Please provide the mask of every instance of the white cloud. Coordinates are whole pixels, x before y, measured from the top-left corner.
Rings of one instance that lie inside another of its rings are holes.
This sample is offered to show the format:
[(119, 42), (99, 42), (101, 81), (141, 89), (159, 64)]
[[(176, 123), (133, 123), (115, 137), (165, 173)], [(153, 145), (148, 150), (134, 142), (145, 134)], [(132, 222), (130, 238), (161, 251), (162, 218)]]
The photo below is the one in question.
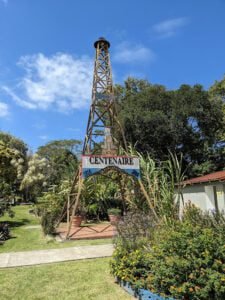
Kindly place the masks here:
[(5, 92), (7, 92), (18, 105), (31, 109), (41, 109), (45, 110), (55, 108), (63, 113), (74, 109), (85, 107), (89, 104), (91, 96), (91, 91), (93, 72), (93, 63), (91, 59), (87, 57), (75, 58), (69, 54), (59, 53), (52, 56), (48, 57), (40, 53), (40, 54), (29, 56), (22, 56), (18, 64), (26, 71), (24, 77), (19, 80), (19, 84), (13, 88), (4, 86), (3, 88)]
[(6, 86), (2, 86), (2, 90), (4, 90), (18, 105), (31, 109), (35, 109), (36, 107), (36, 106), (28, 101), (23, 100), (18, 96), (17, 95), (12, 89)]
[(182, 27), (188, 23), (188, 19), (185, 17), (181, 17), (179, 18), (169, 19), (161, 22), (153, 26), (153, 30), (158, 34), (159, 34), (159, 37), (170, 37), (176, 34), (178, 29), (181, 27)]
[(46, 135), (41, 135), (38, 137), (42, 140), (47, 140), (49, 137)]
[(122, 63), (139, 63), (143, 62), (152, 61), (155, 59), (155, 55), (153, 51), (151, 49), (144, 46), (140, 44), (136, 44), (134, 45), (127, 42), (123, 42), (116, 47), (116, 50), (113, 57), (115, 61)]
[(0, 102), (0, 117), (7, 117), (9, 114), (9, 107), (6, 103), (2, 102)]

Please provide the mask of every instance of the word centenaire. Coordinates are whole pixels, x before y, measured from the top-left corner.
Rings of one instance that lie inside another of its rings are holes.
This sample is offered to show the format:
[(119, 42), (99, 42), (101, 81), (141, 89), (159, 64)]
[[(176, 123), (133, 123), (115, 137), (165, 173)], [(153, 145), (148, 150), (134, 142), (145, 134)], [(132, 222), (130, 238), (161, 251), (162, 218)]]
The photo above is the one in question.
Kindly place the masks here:
[(109, 165), (129, 165), (134, 165), (134, 161), (132, 157), (116, 157), (104, 156), (106, 157), (100, 156), (90, 156), (89, 159), (90, 164), (93, 165), (102, 165), (100, 164)]

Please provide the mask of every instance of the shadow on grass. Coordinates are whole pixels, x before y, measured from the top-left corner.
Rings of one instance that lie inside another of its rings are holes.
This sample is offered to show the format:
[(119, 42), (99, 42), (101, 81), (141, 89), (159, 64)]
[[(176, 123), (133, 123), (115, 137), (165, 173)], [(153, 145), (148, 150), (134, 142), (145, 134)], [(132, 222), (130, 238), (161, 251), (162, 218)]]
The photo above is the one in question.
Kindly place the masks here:
[(15, 227), (19, 227), (30, 223), (30, 220), (28, 219), (22, 218), (24, 219), (22, 219), (19, 221), (8, 220), (3, 222), (0, 222), (0, 223), (4, 223), (8, 224), (9, 228), (11, 228), (11, 229)]

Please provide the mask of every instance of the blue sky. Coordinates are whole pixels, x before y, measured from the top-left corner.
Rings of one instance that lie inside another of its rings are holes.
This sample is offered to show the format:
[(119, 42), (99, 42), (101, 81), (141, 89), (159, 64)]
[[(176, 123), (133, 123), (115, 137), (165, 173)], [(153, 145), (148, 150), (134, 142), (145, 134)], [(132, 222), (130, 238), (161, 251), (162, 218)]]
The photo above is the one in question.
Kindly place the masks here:
[(207, 89), (216, 80), (222, 79), (225, 73), (225, 0), (219, 0), (137, 0), (116, 0), (110, 1), (90, 0), (0, 0), (0, 129), (23, 139), (33, 151), (50, 140), (71, 138), (80, 139), (84, 137), (90, 102), (94, 57), (93, 42), (100, 36), (106, 37), (111, 43), (110, 49), (113, 72), (114, 82), (121, 83), (129, 76), (147, 79), (153, 83), (163, 84), (169, 89), (178, 88), (181, 83), (193, 84), (200, 83)]

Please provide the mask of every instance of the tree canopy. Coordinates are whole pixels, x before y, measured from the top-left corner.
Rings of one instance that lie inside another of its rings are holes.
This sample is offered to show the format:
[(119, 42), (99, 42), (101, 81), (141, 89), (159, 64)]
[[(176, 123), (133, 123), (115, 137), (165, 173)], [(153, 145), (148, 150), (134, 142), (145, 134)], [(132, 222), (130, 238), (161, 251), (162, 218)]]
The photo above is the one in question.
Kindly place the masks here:
[(81, 145), (81, 141), (72, 139), (70, 140), (58, 140), (50, 142), (38, 148), (37, 152), (34, 154), (28, 153), (28, 147), (23, 141), (7, 133), (0, 132), (0, 199), (3, 199), (4, 204), (8, 201), (19, 196), (25, 200), (30, 200), (34, 201), (37, 197), (41, 196), (44, 191), (47, 191), (50, 186), (60, 184), (62, 180), (74, 178), (73, 177), (78, 164), (78, 160), (77, 156)]
[(27, 163), (27, 147), (25, 143), (21, 140), (4, 132), (0, 132), (0, 184), (1, 196), (7, 197), (15, 193), (19, 186), (25, 172)]
[(191, 176), (198, 175), (215, 170), (219, 169), (224, 166), (224, 160), (221, 156), (221, 149), (218, 145), (220, 135), (224, 128), (224, 115), (222, 111), (222, 107), (223, 103), (219, 97), (213, 97), (200, 85), (188, 86), (190, 85), (181, 85), (179, 89), (175, 90), (167, 90), (164, 86), (160, 85), (152, 84), (145, 80), (140, 80), (132, 78), (128, 78), (125, 82), (124, 86), (116, 86), (116, 93), (120, 120), (124, 129), (126, 138), (129, 143), (135, 146), (137, 150), (143, 153), (148, 153), (154, 158), (160, 161), (167, 159), (169, 151), (176, 154), (183, 153), (185, 165), (192, 164), (188, 174)]
[(68, 140), (58, 140), (52, 141), (43, 146), (38, 148), (37, 153), (40, 157), (45, 158), (49, 162), (50, 168), (50, 178), (51, 184), (57, 184), (66, 176), (74, 176), (74, 172), (77, 167), (78, 161), (77, 157), (80, 153), (81, 141), (73, 139)]

